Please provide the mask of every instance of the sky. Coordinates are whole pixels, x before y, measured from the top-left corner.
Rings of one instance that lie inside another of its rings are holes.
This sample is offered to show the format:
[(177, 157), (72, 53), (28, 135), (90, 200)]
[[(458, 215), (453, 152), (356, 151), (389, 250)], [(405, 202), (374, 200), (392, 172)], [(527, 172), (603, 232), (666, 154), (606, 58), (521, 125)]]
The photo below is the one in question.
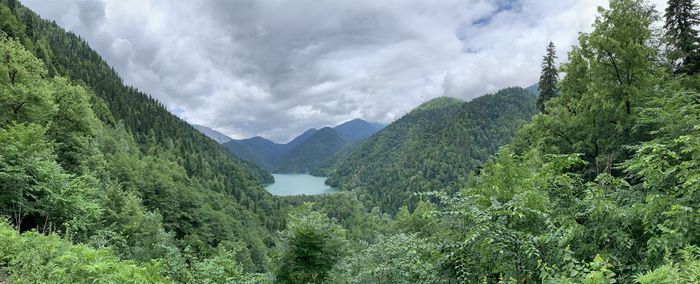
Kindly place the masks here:
[[(208, 126), (236, 139), (261, 136), (280, 142), (286, 142), (307, 129), (336, 125), (355, 118), (384, 123), (392, 122), (422, 103), (439, 96), (448, 96), (467, 100), (511, 86), (530, 86), (538, 80), (541, 61), (549, 40), (557, 45), (560, 62), (566, 60), (566, 53), (576, 41), (579, 32), (590, 32), (599, 5), (607, 5), (607, 0), (381, 0), (78, 0), (21, 0), (29, 8), (84, 38), (123, 77), (124, 81), (161, 101), (169, 110), (188, 122)], [(665, 0), (652, 0), (663, 11)]]

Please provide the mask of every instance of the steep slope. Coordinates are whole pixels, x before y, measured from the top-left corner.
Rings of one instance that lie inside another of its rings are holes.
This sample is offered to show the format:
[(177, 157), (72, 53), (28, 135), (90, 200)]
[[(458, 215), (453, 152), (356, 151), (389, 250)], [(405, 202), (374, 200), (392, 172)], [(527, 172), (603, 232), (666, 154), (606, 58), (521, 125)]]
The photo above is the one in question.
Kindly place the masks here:
[(539, 83), (536, 83), (532, 85), (524, 89), (536, 96), (539, 96)]
[(332, 128), (325, 127), (319, 130), (303, 143), (296, 146), (290, 149), (281, 156), (280, 163), (274, 172), (295, 173), (306, 173), (322, 165), (324, 162), (347, 146), (350, 142), (339, 135), (337, 131)]
[(316, 167), (310, 170), (308, 174), (319, 177), (328, 177), (333, 173), (336, 168), (338, 168), (341, 162), (348, 158), (349, 155), (354, 152), (357, 147), (361, 144), (362, 140), (355, 142), (348, 145), (339, 151), (329, 158), (323, 161)]
[(221, 144), (231, 141), (232, 139), (224, 134), (208, 127), (201, 125), (193, 124), (192, 126), (203, 134), (215, 141)]
[[(384, 125), (376, 123), (370, 123), (360, 119), (355, 119), (339, 125), (333, 128), (327, 127), (320, 130), (313, 128), (306, 131), (289, 142), (285, 144), (276, 143), (261, 137), (239, 140), (234, 140), (224, 143), (223, 146), (240, 158), (258, 165), (270, 171), (281, 173), (296, 173), (317, 172), (314, 170), (322, 165), (327, 165), (335, 164), (327, 161), (347, 146), (364, 139), (382, 129)], [(318, 172), (328, 172), (324, 170)]]
[(464, 177), (501, 146), (509, 142), (519, 125), (529, 119), (534, 113), (535, 97), (522, 88), (509, 88), (492, 95), (483, 96), (466, 103), (450, 98), (437, 98), (420, 106), (375, 135), (359, 144), (345, 159), (341, 161), (327, 182), (344, 190), (358, 190), (364, 194), (371, 207), (378, 206), (386, 212), (394, 213), (403, 203), (412, 204), (412, 193), (417, 192), (440, 190), (455, 190), (465, 185), (466, 181)]
[[(272, 181), (271, 175), (255, 165), (238, 159), (217, 143), (200, 133), (191, 126), (166, 110), (161, 103), (132, 87), (126, 86), (113, 69), (82, 39), (51, 22), (44, 20), (15, 0), (0, 0), (1, 31), (14, 41), (18, 42), (41, 61), (42, 68), (34, 68), (41, 80), (67, 80), (80, 86), (71, 88), (86, 88), (90, 107), (81, 111), (87, 114), (93, 112), (97, 120), (90, 123), (91, 133), (83, 137), (65, 131), (52, 134), (60, 145), (77, 145), (75, 149), (58, 149), (61, 165), (70, 175), (83, 177), (99, 190), (95, 194), (100, 197), (105, 190), (114, 187), (134, 195), (135, 200), (148, 211), (162, 217), (164, 234), (174, 237), (177, 243), (202, 256), (207, 256), (220, 244), (231, 248), (234, 243), (245, 244), (239, 260), (246, 260), (246, 269), (265, 270), (267, 265), (267, 249), (263, 242), (272, 243), (271, 235), (268, 230), (277, 230), (282, 222), (273, 218), (280, 217), (278, 201), (261, 188), (261, 181)], [(146, 247), (161, 247), (162, 243), (151, 243), (136, 235), (129, 235), (124, 238), (137, 239)], [(156, 231), (160, 228), (155, 224), (160, 217), (154, 217), (150, 227)], [(129, 207), (128, 212), (139, 214), (135, 209)], [(130, 220), (139, 216), (124, 216)], [(117, 232), (127, 234), (131, 229)], [(124, 252), (126, 258), (130, 257), (129, 252)], [(79, 92), (69, 91), (72, 96)]]
[(280, 155), (286, 151), (287, 147), (285, 144), (279, 144), (261, 137), (254, 137), (249, 139), (237, 140), (233, 140), (222, 145), (240, 158), (257, 164), (266, 169), (271, 170), (275, 168), (278, 162)]
[(333, 128), (339, 135), (346, 140), (354, 142), (368, 137), (382, 129), (385, 126), (377, 123), (370, 123), (361, 119), (353, 119), (355, 120), (348, 121), (339, 125)]
[(304, 143), (305, 142), (315, 134), (315, 133), (319, 130), (315, 128), (311, 128), (300, 135), (296, 137), (285, 145), (287, 149), (289, 149), (297, 146)]

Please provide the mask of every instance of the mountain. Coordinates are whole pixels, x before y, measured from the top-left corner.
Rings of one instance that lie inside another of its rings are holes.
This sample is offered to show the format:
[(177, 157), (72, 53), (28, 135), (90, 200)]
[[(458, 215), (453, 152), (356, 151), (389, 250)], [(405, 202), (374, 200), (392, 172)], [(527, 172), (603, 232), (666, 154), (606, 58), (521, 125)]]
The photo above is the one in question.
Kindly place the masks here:
[(224, 134), (217, 131), (208, 127), (201, 125), (193, 124), (192, 126), (203, 134), (220, 144), (222, 144), (231, 141), (232, 139)]
[(315, 134), (315, 133), (319, 130), (315, 128), (311, 128), (295, 138), (289, 142), (285, 145), (287, 149), (289, 149), (297, 146), (304, 143), (305, 142)]
[(376, 123), (370, 123), (361, 119), (355, 119), (341, 124), (333, 128), (341, 137), (349, 141), (357, 141), (366, 138), (382, 129), (384, 125)]
[(536, 83), (532, 85), (524, 89), (536, 96), (539, 96), (539, 83)]
[[(277, 201), (261, 187), (262, 182), (272, 182), (272, 176), (260, 167), (237, 158), (225, 149), (170, 112), (157, 100), (133, 87), (125, 85), (122, 79), (83, 39), (51, 22), (43, 19), (16, 0), (0, 0), (0, 52), (5, 60), (0, 70), (21, 73), (11, 76), (24, 91), (11, 95), (13, 101), (27, 100), (17, 105), (18, 113), (25, 113), (23, 106), (32, 111), (21, 117), (11, 115), (12, 111), (2, 110), (2, 124), (3, 146), (0, 150), (0, 165), (10, 161), (17, 168), (29, 167), (28, 188), (36, 188), (29, 200), (18, 194), (15, 199), (1, 198), (0, 215), (9, 216), (5, 210), (12, 204), (22, 204), (22, 209), (32, 214), (13, 224), (22, 230), (37, 228), (37, 224), (44, 224), (44, 233), (55, 227), (62, 236), (72, 235), (75, 241), (92, 241), (95, 246), (113, 248), (120, 258), (145, 260), (166, 257), (162, 250), (169, 251), (167, 258), (191, 253), (203, 258), (212, 255), (216, 248), (243, 250), (237, 257), (248, 271), (260, 271), (268, 268), (268, 248), (263, 241), (270, 241), (271, 231), (281, 229), (283, 214)], [(32, 149), (42, 149), (41, 168), (32, 169), (31, 159), (5, 161), (9, 154), (31, 156)], [(8, 94), (6, 80), (1, 78), (0, 93)], [(0, 192), (8, 192), (6, 180), (0, 180)], [(66, 231), (67, 220), (78, 226)], [(81, 211), (70, 211), (68, 207), (80, 205)], [(39, 208), (55, 208), (60, 215)], [(55, 180), (41, 185), (46, 176)], [(19, 139), (28, 133), (33, 133), (30, 139)], [(18, 191), (26, 185), (12, 184)], [(25, 144), (6, 147), (8, 142)], [(44, 106), (50, 106), (40, 112), (36, 110)], [(3, 96), (3, 107), (8, 106)]]
[[(377, 123), (371, 123), (358, 118), (343, 123), (333, 128), (327, 127), (320, 129), (313, 128), (306, 131), (285, 144), (276, 143), (261, 137), (257, 137), (240, 140), (234, 140), (224, 143), (223, 146), (240, 158), (258, 165), (272, 172), (285, 173), (300, 173), (313, 172), (322, 165), (329, 165), (328, 161), (332, 159), (337, 153), (356, 142), (366, 138), (382, 129), (384, 125)], [(324, 170), (319, 172), (328, 172)]]
[(261, 137), (255, 137), (241, 140), (233, 140), (223, 144), (224, 147), (243, 160), (249, 161), (269, 170), (275, 169), (278, 163), (279, 158), (286, 150), (288, 146), (284, 144), (279, 144)]
[(491, 95), (479, 97), (469, 102), (464, 102), (453, 98), (441, 97), (423, 104), (358, 145), (332, 169), (328, 183), (343, 190), (358, 190), (367, 196), (370, 203), (368, 207), (378, 206), (385, 212), (394, 213), (402, 204), (412, 204), (413, 193), (440, 189), (450, 191), (454, 191), (466, 185), (465, 176), (477, 167), (501, 146), (508, 143), (519, 125), (527, 121), (534, 114), (535, 96), (521, 88), (508, 88)]
[(282, 155), (279, 164), (276, 168), (275, 172), (296, 173), (305, 173), (309, 172), (323, 164), (328, 159), (333, 156), (352, 142), (344, 138), (333, 128), (326, 127), (321, 129), (316, 132), (303, 143), (291, 148)]

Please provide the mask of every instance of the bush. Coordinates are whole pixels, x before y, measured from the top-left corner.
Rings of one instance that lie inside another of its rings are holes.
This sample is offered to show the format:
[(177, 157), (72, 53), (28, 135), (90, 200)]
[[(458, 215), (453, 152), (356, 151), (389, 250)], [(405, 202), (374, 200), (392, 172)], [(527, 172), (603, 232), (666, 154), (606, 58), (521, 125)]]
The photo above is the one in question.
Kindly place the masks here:
[(75, 245), (55, 235), (46, 236), (35, 232), (27, 232), (20, 235), (14, 228), (3, 222), (0, 225), (0, 267), (7, 276), (10, 283), (171, 283), (161, 275), (159, 266), (155, 263), (142, 264), (131, 261), (123, 261), (114, 256), (111, 251), (104, 249), (94, 249), (84, 245)]

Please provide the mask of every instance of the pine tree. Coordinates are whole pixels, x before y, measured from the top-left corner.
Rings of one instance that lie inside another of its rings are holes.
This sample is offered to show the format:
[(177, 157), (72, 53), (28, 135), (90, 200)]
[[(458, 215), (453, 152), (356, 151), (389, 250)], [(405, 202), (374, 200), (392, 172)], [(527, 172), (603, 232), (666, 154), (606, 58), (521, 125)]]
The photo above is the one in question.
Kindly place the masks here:
[(700, 72), (700, 39), (697, 31), (694, 27), (700, 24), (700, 15), (698, 8), (692, 0), (669, 0), (665, 15), (666, 20), (665, 27), (667, 30), (667, 37), (674, 49), (669, 56), (675, 66), (674, 73), (683, 73), (692, 75)]
[(555, 45), (551, 41), (547, 48), (547, 53), (543, 59), (541, 77), (540, 75), (539, 86), (540, 94), (537, 101), (537, 107), (540, 112), (545, 112), (545, 103), (552, 98), (558, 95), (557, 85), (559, 80), (557, 67), (555, 66), (556, 54)]

